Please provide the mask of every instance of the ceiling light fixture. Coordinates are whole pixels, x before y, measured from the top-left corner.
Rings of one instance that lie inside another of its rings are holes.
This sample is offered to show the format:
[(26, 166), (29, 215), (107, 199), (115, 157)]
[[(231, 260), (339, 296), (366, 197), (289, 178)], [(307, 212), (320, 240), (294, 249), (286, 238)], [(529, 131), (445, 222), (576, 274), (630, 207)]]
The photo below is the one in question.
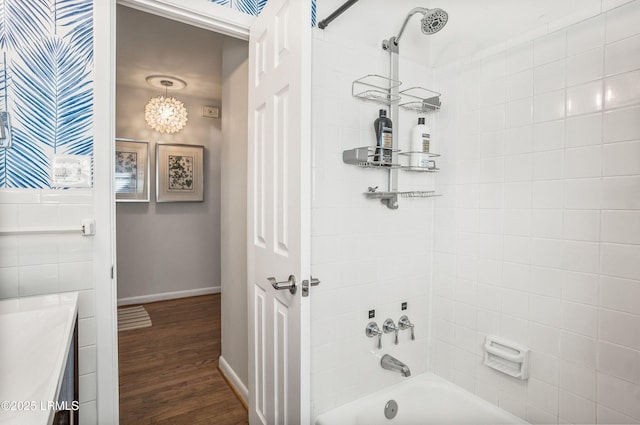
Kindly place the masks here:
[(183, 129), (187, 122), (187, 112), (183, 102), (167, 95), (169, 87), (173, 90), (185, 88), (187, 83), (174, 77), (155, 75), (146, 78), (147, 82), (154, 87), (160, 88), (165, 87), (165, 96), (161, 95), (150, 99), (145, 108), (145, 119), (148, 125), (155, 130), (161, 133), (175, 133)]

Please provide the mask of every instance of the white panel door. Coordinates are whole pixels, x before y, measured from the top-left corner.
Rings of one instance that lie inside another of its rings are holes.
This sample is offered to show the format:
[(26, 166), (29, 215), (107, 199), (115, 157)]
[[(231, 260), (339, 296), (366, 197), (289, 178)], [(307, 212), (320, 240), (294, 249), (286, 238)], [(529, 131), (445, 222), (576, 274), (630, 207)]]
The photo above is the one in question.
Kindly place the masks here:
[[(301, 282), (310, 276), (310, 98), (311, 0), (269, 0), (250, 30), (249, 62), (248, 267), (249, 353), (249, 416), (251, 425), (305, 425), (310, 423), (309, 302), (302, 294)], [(295, 277), (297, 291), (293, 293), (286, 289), (276, 290), (268, 278), (281, 282), (286, 282), (291, 274)]]

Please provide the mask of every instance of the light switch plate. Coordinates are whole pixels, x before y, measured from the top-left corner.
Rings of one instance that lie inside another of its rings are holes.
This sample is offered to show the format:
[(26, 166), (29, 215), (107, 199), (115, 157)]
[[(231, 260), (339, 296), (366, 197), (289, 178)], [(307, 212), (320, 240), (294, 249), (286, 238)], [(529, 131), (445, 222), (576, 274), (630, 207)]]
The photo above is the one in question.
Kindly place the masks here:
[(202, 109), (202, 116), (205, 117), (216, 118), (220, 118), (220, 110), (218, 107), (214, 106), (203, 106)]

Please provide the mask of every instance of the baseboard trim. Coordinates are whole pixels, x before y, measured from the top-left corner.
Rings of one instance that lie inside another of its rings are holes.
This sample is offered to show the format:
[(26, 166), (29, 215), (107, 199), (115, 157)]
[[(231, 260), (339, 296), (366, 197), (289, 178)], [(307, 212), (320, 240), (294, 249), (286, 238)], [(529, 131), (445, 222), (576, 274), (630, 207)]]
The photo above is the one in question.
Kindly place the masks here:
[(118, 306), (121, 306), (135, 304), (141, 304), (160, 301), (183, 298), (218, 293), (222, 292), (220, 286), (215, 287), (211, 287), (188, 290), (167, 292), (163, 293), (132, 297), (118, 299)]
[(236, 395), (246, 410), (248, 411), (248, 389), (242, 382), (234, 371), (222, 356), (219, 357), (218, 369), (223, 377), (227, 382), (232, 390)]

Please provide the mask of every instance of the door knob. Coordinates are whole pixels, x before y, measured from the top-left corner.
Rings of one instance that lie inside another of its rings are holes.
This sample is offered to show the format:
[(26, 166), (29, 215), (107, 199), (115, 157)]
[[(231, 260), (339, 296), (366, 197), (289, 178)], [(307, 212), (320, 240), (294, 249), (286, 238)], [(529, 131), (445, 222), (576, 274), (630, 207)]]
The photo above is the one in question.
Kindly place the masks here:
[(288, 289), (291, 294), (295, 294), (297, 290), (295, 275), (290, 275), (287, 281), (277, 282), (275, 277), (268, 277), (267, 279), (273, 287), (274, 289), (279, 290), (283, 290)]

